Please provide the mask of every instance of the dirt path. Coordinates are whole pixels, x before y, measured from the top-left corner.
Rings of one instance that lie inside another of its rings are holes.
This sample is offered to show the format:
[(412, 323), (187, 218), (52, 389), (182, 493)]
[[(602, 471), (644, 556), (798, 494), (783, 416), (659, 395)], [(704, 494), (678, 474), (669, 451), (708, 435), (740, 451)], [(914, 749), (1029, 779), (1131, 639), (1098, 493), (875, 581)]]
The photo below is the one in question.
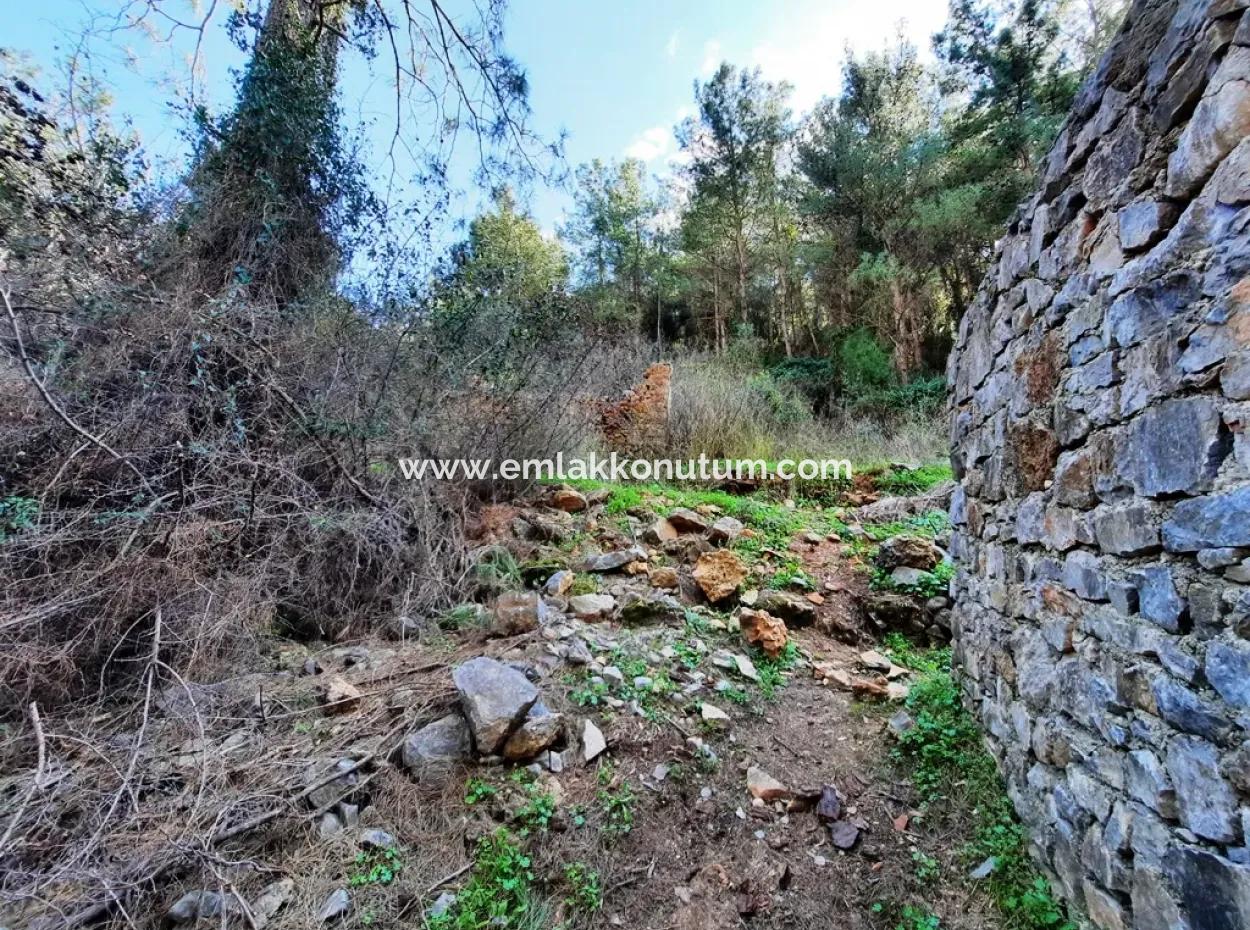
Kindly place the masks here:
[[(727, 930), (735, 927), (924, 930), (997, 926), (985, 894), (968, 880), (959, 818), (923, 816), (920, 796), (891, 757), (901, 700), (914, 676), (887, 658), (862, 654), (874, 645), (860, 612), (873, 545), (832, 511), (772, 501), (674, 493), (651, 498), (612, 489), (575, 517), (529, 501), (490, 509), (482, 523), (492, 573), (514, 586), (510, 609), (467, 607), (417, 629), (413, 639), (331, 646), (274, 640), (269, 668), (214, 685), (175, 686), (160, 695), (134, 782), (160, 787), (143, 798), (152, 858), (126, 859), (128, 836), (116, 836), (119, 866), (142, 876), (167, 859), (157, 838), (229, 833), (230, 839), (212, 850), (181, 842), (176, 868), (162, 870), (137, 921), (119, 913), (115, 925), (159, 926), (190, 906), (190, 923), (254, 927), (428, 927), (432, 930), (590, 930)], [(452, 684), (451, 670), (476, 657), (492, 658), (534, 684), (545, 712), (560, 715), (556, 742), (513, 763), (468, 752), (467, 738), (436, 765), (415, 766), (398, 747), (437, 720), (460, 720), (465, 698)], [(791, 617), (788, 646), (769, 657), (739, 630), (738, 599)], [(702, 600), (696, 568), (708, 552), (731, 571), (734, 595), (717, 606)], [(92, 885), (69, 873), (49, 886), (49, 901), (92, 900)], [(107, 783), (108, 773), (85, 755), (64, 786)], [(576, 619), (589, 593), (609, 605), (610, 619)], [(656, 526), (657, 513), (695, 526), (717, 522), (724, 531)], [(607, 748), (587, 761), (588, 728), (601, 731)], [(568, 570), (606, 554), (613, 567)], [(548, 587), (547, 595), (514, 593), (517, 584)], [(259, 830), (229, 831), (272, 812)]]

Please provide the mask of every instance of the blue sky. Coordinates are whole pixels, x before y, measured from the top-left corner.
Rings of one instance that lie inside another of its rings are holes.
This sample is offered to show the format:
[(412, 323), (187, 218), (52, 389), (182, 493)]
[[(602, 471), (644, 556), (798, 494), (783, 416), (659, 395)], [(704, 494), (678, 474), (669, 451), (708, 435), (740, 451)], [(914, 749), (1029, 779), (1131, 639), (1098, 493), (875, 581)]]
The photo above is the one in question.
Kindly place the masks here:
[[(508, 50), (529, 72), (534, 128), (547, 137), (566, 130), (569, 165), (600, 158), (640, 157), (658, 175), (672, 170), (673, 126), (690, 112), (693, 80), (707, 77), (721, 60), (761, 68), (767, 78), (792, 82), (795, 111), (805, 111), (823, 96), (837, 91), (845, 46), (858, 51), (879, 48), (900, 30), (924, 51), (946, 16), (946, 0), (629, 0), (607, 3), (591, 0), (511, 0), (505, 35)], [(96, 59), (115, 89), (117, 113), (130, 118), (152, 156), (174, 166), (184, 154), (180, 122), (168, 108), (170, 75), (185, 75), (190, 46), (185, 40), (172, 48), (155, 46), (136, 34), (121, 36), (134, 60), (116, 43), (95, 46)], [(75, 31), (87, 18), (108, 19), (122, 9), (122, 0), (43, 0), (18, 16), (10, 6), (2, 42), (48, 70), (74, 45)], [(345, 63), (344, 102), (348, 118), (376, 119), (375, 139), (389, 138), (388, 93), (383, 71), (373, 74), (362, 61)], [(240, 61), (220, 26), (207, 36), (201, 51), (207, 99), (219, 107), (230, 102), (230, 68)], [(558, 225), (570, 200), (564, 191), (534, 190), (530, 204), (537, 221), (550, 232)], [(457, 204), (460, 215), (471, 215), (484, 200), (478, 192), (468, 192)], [(164, 0), (163, 6), (171, 13), (191, 19), (191, 0)]]

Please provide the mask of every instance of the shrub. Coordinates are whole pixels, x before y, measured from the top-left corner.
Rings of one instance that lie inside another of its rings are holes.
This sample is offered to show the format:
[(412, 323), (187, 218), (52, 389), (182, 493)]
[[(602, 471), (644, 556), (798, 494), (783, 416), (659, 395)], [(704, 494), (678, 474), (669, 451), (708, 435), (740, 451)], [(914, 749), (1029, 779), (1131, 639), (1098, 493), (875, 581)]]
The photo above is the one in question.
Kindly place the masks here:
[(868, 330), (857, 328), (846, 333), (837, 340), (837, 354), (839, 370), (839, 380), (844, 394), (852, 394), (887, 388), (896, 382), (890, 354)]
[(805, 435), (814, 432), (816, 424), (806, 401), (793, 386), (778, 381), (765, 372), (746, 377), (728, 365), (713, 359), (695, 358), (674, 364), (667, 455), (689, 459), (703, 453), (714, 459), (776, 458), (803, 444)]

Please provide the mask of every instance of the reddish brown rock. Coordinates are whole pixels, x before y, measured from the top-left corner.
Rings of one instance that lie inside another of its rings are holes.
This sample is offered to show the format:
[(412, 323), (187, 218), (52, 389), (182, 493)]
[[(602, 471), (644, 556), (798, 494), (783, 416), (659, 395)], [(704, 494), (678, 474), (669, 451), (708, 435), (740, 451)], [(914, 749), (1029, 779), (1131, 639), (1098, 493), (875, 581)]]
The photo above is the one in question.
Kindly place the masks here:
[(739, 625), (744, 637), (748, 643), (759, 646), (769, 656), (774, 658), (780, 655), (788, 640), (788, 631), (783, 621), (762, 610), (753, 610), (744, 608), (739, 613)]
[(724, 600), (736, 592), (747, 574), (747, 568), (739, 556), (729, 550), (721, 549), (699, 555), (692, 576), (710, 602), (716, 602)]
[(566, 486), (562, 486), (553, 492), (550, 499), (552, 508), (570, 513), (584, 511), (588, 505), (586, 497), (574, 489)]
[(649, 580), (652, 585), (657, 588), (669, 590), (676, 589), (679, 585), (679, 577), (676, 569), (668, 566), (657, 566), (651, 568), (649, 572)]

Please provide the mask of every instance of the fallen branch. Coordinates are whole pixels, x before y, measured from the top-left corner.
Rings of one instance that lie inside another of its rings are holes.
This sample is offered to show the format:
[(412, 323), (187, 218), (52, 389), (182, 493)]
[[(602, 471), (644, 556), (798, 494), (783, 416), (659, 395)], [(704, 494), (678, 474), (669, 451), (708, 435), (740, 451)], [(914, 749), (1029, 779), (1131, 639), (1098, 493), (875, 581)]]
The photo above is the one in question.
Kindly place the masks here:
[(42, 788), (43, 777), (46, 767), (46, 744), (37, 703), (33, 702), (29, 705), (29, 714), (36, 738), (37, 754), (37, 763), (33, 779), (20, 805), (11, 818), (3, 836), (0, 840), (0, 857), (5, 851), (17, 825), (21, 820), (36, 791)]

